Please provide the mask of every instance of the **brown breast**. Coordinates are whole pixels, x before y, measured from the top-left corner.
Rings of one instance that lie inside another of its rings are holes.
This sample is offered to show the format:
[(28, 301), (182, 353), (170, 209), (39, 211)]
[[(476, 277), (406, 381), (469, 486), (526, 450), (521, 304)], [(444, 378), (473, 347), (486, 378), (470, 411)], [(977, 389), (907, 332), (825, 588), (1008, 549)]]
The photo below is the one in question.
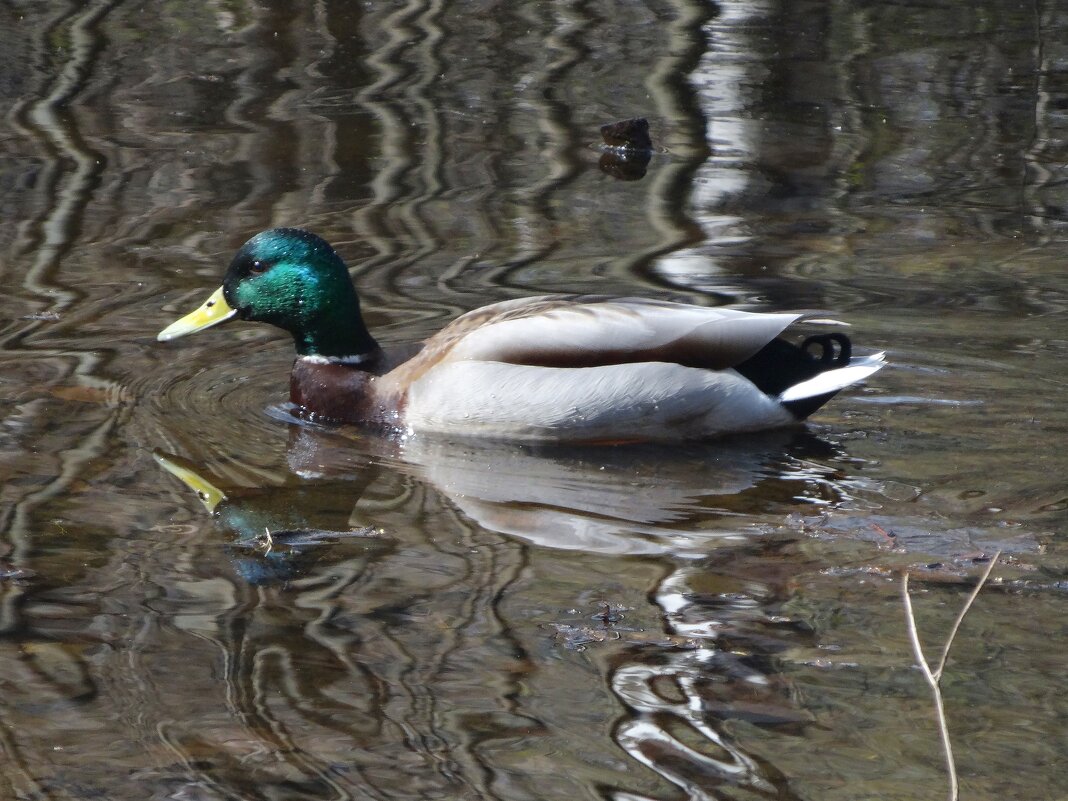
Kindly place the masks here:
[(403, 399), (383, 390), (376, 373), (355, 365), (316, 362), (299, 357), (294, 363), (291, 374), (290, 399), (299, 409), (301, 414), (317, 421), (399, 427)]

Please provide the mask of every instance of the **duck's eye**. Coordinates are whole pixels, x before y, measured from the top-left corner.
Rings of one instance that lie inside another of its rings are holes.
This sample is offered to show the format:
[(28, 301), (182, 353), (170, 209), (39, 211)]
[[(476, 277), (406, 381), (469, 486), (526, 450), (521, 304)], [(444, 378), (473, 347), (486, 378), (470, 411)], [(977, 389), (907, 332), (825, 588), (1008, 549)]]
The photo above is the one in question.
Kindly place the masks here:
[(267, 268), (267, 263), (261, 260), (254, 260), (251, 265), (251, 271), (255, 273), (260, 273), (264, 272)]

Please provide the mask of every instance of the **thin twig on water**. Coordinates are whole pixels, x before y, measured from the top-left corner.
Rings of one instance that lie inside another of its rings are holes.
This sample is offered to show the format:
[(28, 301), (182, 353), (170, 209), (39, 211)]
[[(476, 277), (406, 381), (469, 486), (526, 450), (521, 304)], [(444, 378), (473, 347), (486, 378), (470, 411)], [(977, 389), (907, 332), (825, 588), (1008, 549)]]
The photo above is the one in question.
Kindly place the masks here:
[(1001, 554), (1000, 549), (990, 561), (957, 617), (944, 644), (937, 669), (933, 671), (923, 652), (908, 587), (909, 573), (905, 572), (902, 578), (902, 596), (906, 614), (907, 629), (915, 660), (931, 690), (935, 701), (938, 723), (949, 780), (949, 801), (958, 801), (959, 795), (958, 779), (941, 689), (940, 682), (954, 640), (963, 620), (989, 577), (994, 566)]
[(957, 617), (952, 627), (948, 638), (943, 649), (937, 669), (932, 672), (936, 680), (940, 679), (946, 664), (953, 641), (962, 622), (990, 575), (994, 566), (1001, 554), (1000, 549), (990, 560), (987, 566)]

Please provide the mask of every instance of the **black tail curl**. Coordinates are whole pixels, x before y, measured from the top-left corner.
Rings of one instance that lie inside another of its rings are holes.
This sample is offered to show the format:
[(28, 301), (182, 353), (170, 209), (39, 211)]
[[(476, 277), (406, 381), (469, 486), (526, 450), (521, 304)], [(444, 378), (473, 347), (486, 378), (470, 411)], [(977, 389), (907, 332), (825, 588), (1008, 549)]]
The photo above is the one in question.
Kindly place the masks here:
[(816, 345), (820, 346), (821, 350), (820, 355), (816, 357), (819, 362), (830, 368), (847, 366), (851, 359), (851, 342), (845, 334), (835, 332), (830, 334), (811, 336), (804, 340), (800, 347), (805, 354), (813, 356), (809, 347)]
[[(851, 361), (852, 347), (847, 335), (838, 332), (807, 337), (799, 347), (782, 339), (774, 339), (752, 357), (734, 368), (739, 373), (756, 385), (761, 391), (774, 397), (779, 395), (789, 387), (810, 379), (826, 371), (847, 366)], [(833, 397), (837, 391), (813, 397), (787, 402), (783, 404), (798, 420), (805, 419)]]

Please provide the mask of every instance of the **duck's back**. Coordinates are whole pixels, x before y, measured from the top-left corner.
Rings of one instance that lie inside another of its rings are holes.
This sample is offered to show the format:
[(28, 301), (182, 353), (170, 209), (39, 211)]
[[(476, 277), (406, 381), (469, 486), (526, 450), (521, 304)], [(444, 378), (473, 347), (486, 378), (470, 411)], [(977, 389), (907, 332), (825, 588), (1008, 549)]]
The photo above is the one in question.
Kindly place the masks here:
[(401, 369), (412, 380), (442, 362), (467, 361), (491, 361), (543, 367), (587, 367), (657, 361), (722, 370), (749, 359), (802, 315), (796, 314), (761, 314), (636, 298), (609, 298), (597, 296), (545, 296), (497, 303), (462, 315), (428, 341), (419, 356)]
[(505, 301), (464, 315), (427, 342), (421, 354), (386, 378), (406, 387), (405, 421), (412, 430), (507, 438), (583, 441), (704, 437), (787, 424), (797, 419), (770, 397), (729, 368), (753, 356), (801, 315), (793, 314), (755, 314), (641, 299), (576, 296)]

